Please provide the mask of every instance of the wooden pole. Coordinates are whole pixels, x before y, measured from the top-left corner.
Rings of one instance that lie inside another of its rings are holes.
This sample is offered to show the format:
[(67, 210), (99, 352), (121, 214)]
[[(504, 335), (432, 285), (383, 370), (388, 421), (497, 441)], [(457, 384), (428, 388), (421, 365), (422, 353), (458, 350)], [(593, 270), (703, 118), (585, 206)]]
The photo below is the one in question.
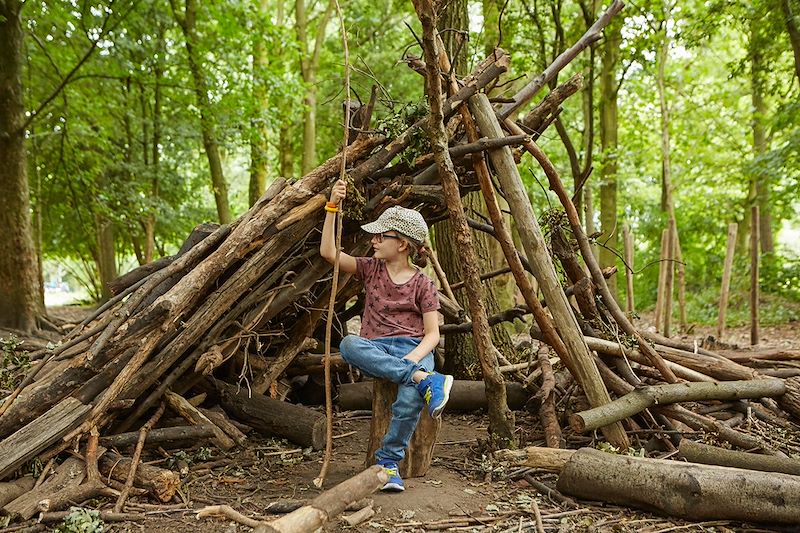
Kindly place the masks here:
[(717, 339), (721, 341), (725, 332), (726, 313), (727, 309), (729, 294), (731, 276), (736, 242), (738, 224), (731, 222), (728, 226), (726, 254), (724, 262), (719, 308), (717, 331)]
[(633, 276), (634, 264), (633, 241), (633, 236), (630, 225), (626, 224), (623, 228), (623, 234), (624, 254), (626, 266), (625, 272), (626, 276), (626, 311), (632, 315), (635, 311)]
[(665, 337), (670, 337), (671, 331), (671, 325), (673, 294), (674, 270), (674, 258), (676, 226), (674, 218), (671, 218), (668, 223), (667, 234), (666, 261), (664, 264), (665, 269), (664, 290), (664, 305), (663, 314), (664, 326), (663, 331)]
[(656, 295), (657, 295), (654, 320), (655, 327), (657, 332), (662, 332), (662, 328), (661, 330), (664, 302), (664, 295), (666, 259), (666, 250), (668, 239), (668, 233), (666, 229), (662, 231), (660, 254), (659, 259), (659, 274)]
[(751, 345), (757, 345), (759, 342), (759, 272), (760, 220), (759, 207), (756, 205), (751, 208), (751, 226), (750, 247), (751, 269), (750, 306), (750, 341)]
[(685, 265), (683, 259), (682, 250), (679, 233), (676, 225), (675, 232), (675, 249), (674, 256), (676, 260), (675, 266), (678, 274), (678, 294), (679, 310), (680, 332), (687, 332), (686, 303), (686, 278)]

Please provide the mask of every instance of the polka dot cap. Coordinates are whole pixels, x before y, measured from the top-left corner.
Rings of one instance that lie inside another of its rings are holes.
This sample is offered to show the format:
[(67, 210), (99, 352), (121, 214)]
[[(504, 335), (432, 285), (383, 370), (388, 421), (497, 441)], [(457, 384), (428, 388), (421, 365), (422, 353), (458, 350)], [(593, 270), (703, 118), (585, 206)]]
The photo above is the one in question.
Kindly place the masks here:
[(399, 206), (392, 206), (383, 212), (376, 221), (361, 226), (363, 230), (369, 233), (375, 234), (393, 230), (411, 238), (419, 243), (425, 242), (428, 232), (428, 227), (422, 215), (417, 211)]

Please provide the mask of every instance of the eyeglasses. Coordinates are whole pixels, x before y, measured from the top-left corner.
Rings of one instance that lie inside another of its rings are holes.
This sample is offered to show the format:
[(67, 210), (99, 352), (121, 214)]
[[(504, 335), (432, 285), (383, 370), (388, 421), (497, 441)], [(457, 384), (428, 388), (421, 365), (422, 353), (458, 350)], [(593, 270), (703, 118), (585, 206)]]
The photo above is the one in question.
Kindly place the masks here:
[(395, 239), (400, 240), (401, 236), (384, 233), (375, 233), (377, 234), (373, 234), (373, 238), (376, 238), (377, 242), (383, 242), (384, 239)]

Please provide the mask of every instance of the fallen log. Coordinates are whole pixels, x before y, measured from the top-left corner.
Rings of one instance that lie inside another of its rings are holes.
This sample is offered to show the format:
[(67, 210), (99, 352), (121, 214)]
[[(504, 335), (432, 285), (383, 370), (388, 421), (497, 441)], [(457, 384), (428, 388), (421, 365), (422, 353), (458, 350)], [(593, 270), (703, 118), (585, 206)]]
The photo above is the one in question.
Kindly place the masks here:
[(575, 450), (531, 446), (520, 450), (499, 450), (495, 452), (495, 458), (517, 465), (546, 470), (553, 472), (560, 472), (575, 452)]
[(583, 448), (574, 453), (560, 474), (557, 484), (559, 492), (587, 500), (597, 501), (599, 497), (606, 502), (657, 512), (668, 516), (698, 521), (707, 520), (739, 520), (749, 522), (795, 524), (800, 523), (800, 477), (774, 472), (767, 473), (744, 469), (684, 463), (666, 460), (637, 458), (628, 456), (611, 454), (588, 448)]
[(0, 483), (0, 507), (2, 507), (33, 489), (36, 479), (30, 476), (26, 476), (13, 481)]
[(213, 440), (214, 444), (222, 450), (226, 451), (234, 447), (236, 444), (228, 435), (195, 407), (191, 405), (188, 401), (181, 396), (170, 391), (166, 391), (164, 397), (169, 407), (188, 421), (195, 425), (204, 425), (210, 427), (214, 434)]
[[(175, 472), (144, 463), (137, 465), (134, 480), (135, 486), (144, 488), (162, 502), (167, 502), (172, 499), (181, 483), (179, 474)], [(105, 477), (109, 477), (121, 482), (126, 482), (129, 472), (133, 463), (131, 459), (109, 451), (102, 455), (98, 461), (99, 472)]]
[(324, 523), (343, 512), (348, 505), (364, 498), (375, 491), (386, 483), (388, 477), (380, 466), (372, 466), (355, 476), (324, 492), (307, 505), (280, 518), (255, 528), (253, 533), (306, 533), (320, 529)]
[[(450, 398), (444, 412), (476, 411), (487, 407), (487, 400), (485, 392), (485, 384), (481, 381), (455, 380), (451, 391)], [(355, 410), (370, 410), (372, 406), (373, 391), (372, 386), (372, 381), (361, 381), (363, 382), (341, 384), (339, 388), (338, 403), (341, 409), (350, 411)], [(516, 410), (522, 409), (531, 396), (522, 384), (506, 381), (505, 385), (508, 404), (509, 408)]]
[(219, 393), (221, 406), (232, 416), (238, 418), (262, 434), (284, 438), (304, 447), (311, 447), (316, 450), (323, 449), (325, 445), (325, 416), (321, 413), (309, 408), (273, 399), (260, 394), (248, 395), (248, 391), (218, 380), (213, 380), (214, 386)]
[(25, 520), (34, 516), (38, 511), (38, 505), (40, 501), (68, 487), (80, 485), (85, 478), (86, 472), (84, 460), (72, 457), (66, 460), (56, 468), (55, 473), (38, 487), (18, 497), (5, 505), (3, 509), (10, 514), (18, 516)]
[[(214, 436), (214, 431), (210, 426), (204, 425), (198, 425), (194, 426), (176, 426), (163, 428), (153, 429), (149, 431), (146, 437), (146, 446), (158, 445), (166, 448), (170, 448), (190, 442), (195, 443)], [(122, 448), (135, 445), (139, 437), (139, 431), (137, 431), (105, 436), (100, 438), (100, 444), (108, 448)]]
[(781, 380), (771, 379), (769, 380), (758, 380), (727, 382), (680, 383), (639, 388), (607, 404), (574, 414), (570, 418), (570, 425), (577, 432), (586, 432), (632, 416), (652, 406), (670, 404), (681, 402), (705, 400), (725, 400), (779, 396), (785, 393), (786, 388)]
[(731, 450), (709, 445), (683, 438), (678, 446), (679, 456), (690, 462), (730, 467), (767, 472), (779, 472), (796, 476), (800, 474), (800, 461), (790, 458)]

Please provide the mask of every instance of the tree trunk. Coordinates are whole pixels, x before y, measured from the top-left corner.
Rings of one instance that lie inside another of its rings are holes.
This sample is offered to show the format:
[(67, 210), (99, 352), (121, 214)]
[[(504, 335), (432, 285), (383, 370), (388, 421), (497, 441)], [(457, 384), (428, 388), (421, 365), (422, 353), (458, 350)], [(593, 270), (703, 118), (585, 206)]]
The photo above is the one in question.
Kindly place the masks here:
[(458, 187), (458, 180), (447, 147), (447, 131), (445, 127), (441, 88), (440, 54), (446, 54), (438, 46), (434, 12), (430, 0), (415, 0), (414, 5), (423, 27), (423, 47), (426, 66), (426, 96), (431, 109), (428, 130), (448, 210), (456, 228), (456, 237), (459, 244), (459, 257), (464, 265), (464, 278), (469, 301), (469, 308), (473, 323), (473, 333), (489, 402), (489, 434), (499, 440), (498, 444), (502, 447), (515, 443), (514, 426), (514, 413), (507, 407), (504, 383), (490, 335), (490, 330), (483, 299), (476, 258)]
[(301, 52), (301, 72), (305, 85), (305, 89), (303, 118), (304, 122), (301, 173), (306, 176), (316, 165), (316, 78), (320, 60), (321, 51), (327, 27), (333, 12), (336, 0), (329, 0), (325, 11), (321, 18), (318, 26), (315, 30), (315, 38), (313, 50), (308, 50), (308, 18), (306, 12), (306, 0), (295, 0), (296, 29)]
[(36, 328), (36, 318), (42, 311), (40, 290), (38, 286), (37, 264), (32, 237), (32, 227), (26, 163), (25, 132), (22, 128), (25, 119), (21, 76), (23, 45), (23, 30), (21, 20), (22, 1), (6, 0), (0, 4), (0, 54), (4, 58), (0, 63), (0, 191), (0, 227), (4, 228), (0, 242), (0, 326), (18, 329), (29, 332)]
[[(252, 67), (253, 73), (253, 98), (255, 106), (254, 116), (251, 122), (251, 134), (250, 145), (251, 153), (249, 191), (249, 206), (253, 206), (265, 191), (268, 171), (268, 142), (269, 132), (265, 115), (269, 106), (268, 92), (264, 83), (265, 70), (270, 62), (264, 35), (257, 32), (254, 35)], [(256, 5), (257, 17), (261, 22), (269, 16), (269, 6), (267, 0), (259, 0)]]
[(231, 222), (231, 216), (228, 195), (228, 187), (222, 168), (219, 144), (216, 131), (215, 119), (209, 98), (205, 74), (202, 70), (200, 52), (197, 48), (199, 41), (196, 26), (196, 19), (197, 11), (196, 0), (186, 0), (184, 15), (178, 13), (177, 0), (170, 0), (174, 16), (182, 29), (184, 34), (189, 65), (192, 76), (196, 101), (200, 115), (201, 131), (204, 147), (209, 164), (209, 169), (211, 176), (212, 192), (214, 196), (220, 223), (225, 224)]
[(116, 265), (115, 246), (115, 235), (113, 222), (105, 216), (99, 214), (95, 214), (95, 226), (97, 242), (97, 255), (96, 260), (98, 268), (100, 280), (100, 293), (102, 302), (106, 302), (112, 295), (109, 284), (118, 277)]
[(787, 28), (793, 52), (796, 78), (800, 84), (800, 22), (797, 17), (800, 17), (800, 3), (796, 0), (781, 0), (781, 5), (786, 21)]
[[(600, 217), (602, 234), (601, 239), (606, 245), (600, 249), (599, 258), (601, 268), (616, 266), (616, 257), (612, 251), (618, 249), (617, 207), (618, 109), (617, 101), (619, 85), (617, 74), (620, 50), (622, 19), (613, 19), (605, 31), (605, 40), (602, 57), (600, 79), (601, 100), (600, 105), (600, 119), (602, 162), (600, 177)], [(609, 289), (614, 298), (618, 298), (616, 277), (612, 277), (608, 282)]]
[[(768, 151), (767, 128), (768, 110), (765, 98), (767, 69), (764, 56), (764, 50), (766, 43), (763, 35), (764, 29), (760, 27), (763, 23), (758, 19), (754, 18), (751, 22), (751, 64), (753, 119), (753, 156), (755, 160), (763, 155)], [(774, 251), (774, 245), (772, 231), (772, 222), (770, 198), (771, 194), (770, 173), (756, 168), (754, 177), (754, 202), (759, 208), (759, 225), (760, 247), (762, 253), (768, 254)]]
[(800, 515), (800, 479), (793, 475), (760, 472), (735, 468), (701, 465), (666, 460), (637, 458), (611, 454), (584, 447), (572, 456), (559, 476), (557, 489), (563, 493), (590, 500), (598, 500), (652, 511), (656, 509), (667, 516), (692, 520), (737, 520), (756, 523), (779, 523), (796, 524)]

